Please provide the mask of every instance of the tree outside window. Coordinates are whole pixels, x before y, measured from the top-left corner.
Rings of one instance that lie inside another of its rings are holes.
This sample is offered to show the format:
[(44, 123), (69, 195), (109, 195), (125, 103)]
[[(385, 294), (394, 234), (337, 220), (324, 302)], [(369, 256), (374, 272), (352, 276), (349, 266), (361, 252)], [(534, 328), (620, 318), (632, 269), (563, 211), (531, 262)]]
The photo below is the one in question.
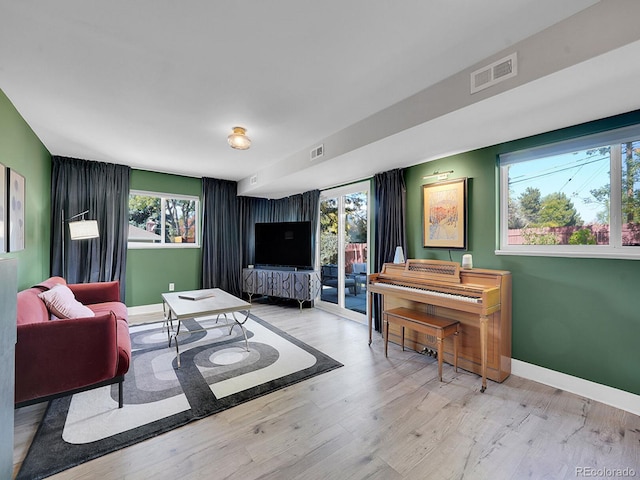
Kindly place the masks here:
[[(337, 198), (328, 198), (320, 202), (320, 248), (321, 264), (337, 264), (338, 258), (338, 203)], [(346, 234), (345, 243), (367, 243), (367, 196), (365, 192), (358, 192), (345, 196), (345, 236)]]

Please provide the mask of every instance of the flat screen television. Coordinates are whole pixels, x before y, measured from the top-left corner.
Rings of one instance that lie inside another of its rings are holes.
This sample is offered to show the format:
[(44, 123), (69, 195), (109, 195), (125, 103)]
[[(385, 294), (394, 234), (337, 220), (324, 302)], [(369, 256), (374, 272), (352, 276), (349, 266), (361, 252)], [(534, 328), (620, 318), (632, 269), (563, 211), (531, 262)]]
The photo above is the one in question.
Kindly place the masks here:
[(312, 269), (311, 222), (307, 221), (295, 222), (255, 223), (255, 263), (257, 267), (283, 267), (301, 269)]

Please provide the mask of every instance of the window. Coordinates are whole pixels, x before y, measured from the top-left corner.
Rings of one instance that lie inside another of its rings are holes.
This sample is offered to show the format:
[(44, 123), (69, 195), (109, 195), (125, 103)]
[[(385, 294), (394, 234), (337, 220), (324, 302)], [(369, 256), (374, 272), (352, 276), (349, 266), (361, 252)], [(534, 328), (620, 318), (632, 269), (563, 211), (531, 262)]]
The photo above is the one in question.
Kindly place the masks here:
[(129, 197), (129, 229), (128, 244), (129, 248), (151, 248), (160, 246), (165, 247), (199, 247), (199, 232), (198, 221), (199, 201), (198, 197), (137, 191), (131, 191)]
[(627, 258), (640, 258), (640, 157), (640, 124), (535, 148), (500, 155), (500, 244), (498, 253), (538, 255)]

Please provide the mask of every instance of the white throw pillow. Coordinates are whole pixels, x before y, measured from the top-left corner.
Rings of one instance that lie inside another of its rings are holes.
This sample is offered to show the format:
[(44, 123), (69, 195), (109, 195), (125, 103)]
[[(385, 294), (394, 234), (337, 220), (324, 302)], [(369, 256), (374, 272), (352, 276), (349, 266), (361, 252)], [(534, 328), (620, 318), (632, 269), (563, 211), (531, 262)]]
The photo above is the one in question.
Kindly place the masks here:
[(69, 318), (94, 317), (95, 315), (93, 311), (76, 300), (72, 291), (65, 285), (60, 284), (53, 286), (50, 290), (43, 292), (38, 295), (45, 303), (50, 312), (57, 317), (62, 319)]

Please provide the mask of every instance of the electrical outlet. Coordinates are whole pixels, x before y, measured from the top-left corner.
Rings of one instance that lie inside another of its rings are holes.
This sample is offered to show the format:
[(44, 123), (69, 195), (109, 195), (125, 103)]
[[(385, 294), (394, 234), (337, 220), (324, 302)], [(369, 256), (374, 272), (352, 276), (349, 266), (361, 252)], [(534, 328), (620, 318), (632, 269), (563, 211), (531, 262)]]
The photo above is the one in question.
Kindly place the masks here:
[(169, 291), (174, 291), (175, 289), (175, 284), (173, 283), (169, 283)]

